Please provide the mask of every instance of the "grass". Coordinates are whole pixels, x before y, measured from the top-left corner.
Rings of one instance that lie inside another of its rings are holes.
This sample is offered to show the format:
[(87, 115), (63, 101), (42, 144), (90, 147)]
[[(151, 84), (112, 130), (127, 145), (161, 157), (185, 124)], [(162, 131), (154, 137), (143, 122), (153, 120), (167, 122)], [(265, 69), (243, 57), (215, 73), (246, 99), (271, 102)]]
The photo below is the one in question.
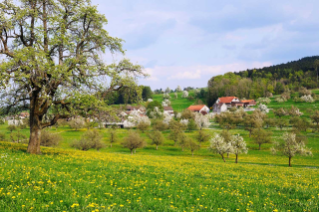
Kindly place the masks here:
[[(85, 152), (72, 150), (69, 145), (74, 139), (79, 139), (86, 129), (75, 131), (67, 127), (51, 128), (50, 131), (58, 133), (64, 138), (58, 148), (42, 148), (43, 155), (30, 155), (26, 153), (27, 145), (4, 142), (0, 142), (0, 211), (217, 211), (319, 211), (319, 134), (309, 131), (305, 134), (308, 138), (308, 146), (312, 149), (313, 157), (293, 157), (293, 167), (288, 168), (288, 157), (271, 155), (269, 150), (272, 144), (263, 145), (261, 151), (249, 136), (248, 132), (241, 127), (231, 130), (232, 134), (241, 134), (247, 143), (249, 150), (248, 155), (239, 155), (239, 164), (234, 163), (235, 159), (233, 155), (228, 156), (225, 164), (219, 155), (213, 154), (207, 149), (209, 142), (204, 143), (199, 151), (192, 158), (190, 150), (183, 151), (168, 138), (169, 131), (164, 132), (165, 142), (157, 151), (145, 134), (153, 132), (140, 133), (148, 143), (146, 147), (138, 150), (136, 155), (131, 156), (128, 149), (123, 149), (120, 143), (129, 131), (125, 129), (118, 129), (119, 141), (111, 147), (102, 148), (99, 152), (92, 150)], [(283, 107), (288, 108), (294, 105), (300, 108), (306, 118), (310, 116), (306, 112), (309, 107), (315, 108), (318, 103), (311, 104), (288, 102), (278, 104), (273, 100), (268, 107), (275, 108)], [(211, 127), (205, 130), (212, 135), (219, 133), (222, 129), (213, 121)], [(281, 139), (283, 132), (276, 128), (269, 128), (273, 133), (273, 140), (277, 141)], [(108, 145), (108, 129), (102, 129), (103, 141)], [(175, 104), (185, 108), (187, 99), (177, 99)], [(0, 132), (4, 132), (9, 139), (9, 133), (6, 125), (0, 125)], [(195, 138), (196, 131), (186, 132), (188, 136)], [(29, 129), (22, 129), (24, 135), (29, 135)]]
[[(170, 93), (170, 99), (172, 108), (176, 111), (181, 112), (186, 109), (191, 105), (196, 104), (196, 103), (198, 99), (190, 100), (187, 98), (182, 98), (182, 92), (178, 92), (178, 98), (175, 98), (175, 94), (174, 93)], [(163, 100), (163, 94), (154, 94), (153, 96), (153, 100), (155, 100), (159, 102), (162, 102)], [(189, 96), (194, 96), (194, 91), (189, 91)], [(205, 102), (205, 100), (201, 100), (204, 102)]]

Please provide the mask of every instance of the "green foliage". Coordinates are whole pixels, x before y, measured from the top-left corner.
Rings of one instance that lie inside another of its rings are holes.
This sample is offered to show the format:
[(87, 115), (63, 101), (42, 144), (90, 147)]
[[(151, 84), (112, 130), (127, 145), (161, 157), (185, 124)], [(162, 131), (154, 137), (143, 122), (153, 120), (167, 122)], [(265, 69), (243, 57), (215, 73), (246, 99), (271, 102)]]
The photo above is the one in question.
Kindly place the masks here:
[(130, 131), (127, 136), (128, 137), (125, 137), (123, 142), (122, 143), (122, 144), (124, 148), (128, 148), (130, 151), (132, 155), (134, 152), (137, 148), (141, 148), (145, 146), (145, 142), (143, 138), (136, 132), (132, 131)]
[(47, 130), (42, 130), (40, 138), (41, 142), (41, 146), (51, 147), (55, 147), (59, 145), (59, 144), (62, 140), (62, 139), (61, 135), (57, 134), (58, 133), (53, 133)]
[(152, 99), (153, 92), (152, 91), (150, 87), (148, 86), (143, 86), (142, 93), (142, 97), (144, 101), (147, 101), (148, 99)]
[(196, 123), (193, 119), (190, 119), (188, 122), (187, 129), (191, 131), (192, 130), (197, 130), (198, 128), (197, 124)]
[(17, 130), (17, 127), (14, 125), (10, 125), (6, 128), (12, 133), (12, 131)]
[(111, 149), (113, 145), (113, 144), (117, 142), (118, 140), (118, 135), (116, 129), (114, 129), (110, 128), (108, 134), (109, 132), (109, 141)]
[(102, 141), (102, 135), (98, 132), (100, 131), (93, 129), (95, 130), (90, 130), (86, 132), (82, 135), (80, 140), (74, 141), (75, 142), (71, 143), (71, 147), (81, 150), (86, 151), (90, 149), (94, 149), (99, 150), (105, 146), (103, 142)]
[(152, 143), (150, 144), (155, 145), (156, 145), (156, 150), (158, 150), (158, 146), (163, 144), (165, 139), (162, 133), (163, 132), (161, 132), (157, 130), (153, 132), (148, 134), (148, 137), (151, 139)]

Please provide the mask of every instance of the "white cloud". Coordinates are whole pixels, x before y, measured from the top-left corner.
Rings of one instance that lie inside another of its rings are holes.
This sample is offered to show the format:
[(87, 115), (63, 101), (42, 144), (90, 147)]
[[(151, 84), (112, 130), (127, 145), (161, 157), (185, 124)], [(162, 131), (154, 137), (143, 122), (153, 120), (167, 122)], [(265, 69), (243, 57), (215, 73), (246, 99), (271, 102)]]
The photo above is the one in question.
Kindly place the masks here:
[(167, 78), (168, 80), (172, 80), (177, 79), (177, 80), (186, 79), (200, 79), (201, 77), (201, 70), (197, 69), (196, 71), (192, 71), (178, 72), (178, 73)]

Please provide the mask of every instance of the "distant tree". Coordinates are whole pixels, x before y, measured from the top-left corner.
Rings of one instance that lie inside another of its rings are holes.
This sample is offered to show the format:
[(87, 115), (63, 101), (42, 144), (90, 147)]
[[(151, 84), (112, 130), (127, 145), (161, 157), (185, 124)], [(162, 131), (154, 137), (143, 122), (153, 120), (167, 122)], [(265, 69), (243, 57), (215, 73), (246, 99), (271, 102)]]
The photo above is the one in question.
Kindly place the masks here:
[(181, 119), (186, 119), (190, 120), (195, 118), (195, 113), (190, 110), (185, 109), (182, 113), (181, 115)]
[(209, 150), (217, 154), (221, 155), (222, 158), (224, 162), (226, 162), (225, 159), (224, 155), (227, 154), (231, 153), (233, 151), (232, 148), (231, 143), (227, 143), (224, 139), (224, 138), (219, 135), (217, 135), (210, 140), (210, 145)]
[(142, 95), (143, 100), (146, 101), (149, 99), (152, 99), (152, 95), (153, 93), (150, 87), (148, 86), (143, 86)]
[(175, 92), (174, 95), (175, 95), (175, 99), (178, 99), (178, 93)]
[(85, 123), (83, 119), (84, 118), (76, 118), (72, 119), (71, 121), (69, 121), (68, 125), (69, 123), (70, 128), (75, 129), (77, 131), (80, 129), (85, 127)]
[(238, 163), (238, 158), (239, 154), (247, 154), (248, 152), (248, 148), (246, 147), (246, 143), (243, 138), (239, 135), (234, 135), (231, 140), (232, 152), (236, 156), (235, 163)]
[(22, 133), (20, 129), (17, 130), (17, 131), (10, 134), (10, 139), (11, 137), (12, 142), (15, 142), (19, 143), (23, 140), (27, 139), (27, 136), (26, 135)]
[(252, 138), (254, 139), (254, 143), (258, 145), (259, 145), (259, 150), (261, 150), (261, 145), (264, 144), (271, 143), (272, 141), (272, 137), (271, 139), (272, 134), (273, 133), (260, 128), (256, 129), (255, 128), (252, 132)]
[(263, 124), (263, 123), (262, 119), (258, 118), (257, 118), (251, 114), (249, 115), (247, 115), (244, 121), (245, 130), (249, 131), (249, 138), (251, 135), (252, 131), (256, 128), (260, 128)]
[(315, 123), (317, 127), (318, 130), (319, 128), (319, 110), (315, 110), (317, 111), (314, 111), (314, 113), (310, 115), (310, 117), (313, 123)]
[(280, 118), (282, 118), (282, 117), (287, 115), (288, 114), (286, 110), (282, 108), (275, 110), (274, 111), (274, 115)]
[(168, 128), (168, 124), (164, 123), (163, 120), (155, 119), (157, 120), (154, 120), (152, 124), (152, 128), (155, 130), (162, 131), (160, 132), (167, 130)]
[(171, 90), (168, 86), (165, 90), (165, 93), (170, 93), (171, 91)]
[(195, 116), (195, 118), (194, 119), (197, 126), (200, 130), (204, 128), (206, 128), (210, 126), (210, 122), (209, 117), (208, 115), (204, 115), (200, 113), (196, 113)]
[(5, 133), (1, 132), (0, 133), (0, 141), (7, 141), (7, 139)]
[(209, 135), (211, 134), (209, 134), (203, 130), (199, 130), (195, 136), (196, 139), (199, 144), (199, 148), (200, 147), (202, 143), (209, 141), (211, 136)]
[(281, 132), (283, 129), (283, 128), (288, 126), (288, 120), (279, 118), (277, 119), (276, 120), (276, 126), (280, 128)]
[(305, 118), (296, 117), (292, 117), (290, 120), (290, 122), (292, 125), (294, 129), (294, 130), (299, 131), (299, 130), (304, 131), (306, 132), (309, 127), (310, 129), (310, 124), (308, 120)]
[(267, 117), (264, 119), (264, 126), (267, 128), (276, 126), (276, 122), (274, 121), (277, 121), (273, 118)]
[(198, 128), (197, 124), (196, 123), (193, 119), (189, 119), (191, 120), (188, 120), (187, 129), (191, 131), (193, 130), (197, 130)]
[(122, 144), (124, 148), (128, 148), (130, 150), (131, 154), (132, 155), (137, 148), (141, 148), (145, 146), (145, 142), (143, 138), (136, 132), (132, 131), (131, 130), (128, 134), (128, 136), (124, 138), (124, 142), (123, 140)]
[(53, 133), (47, 130), (43, 130), (41, 133), (41, 137), (40, 138), (41, 142), (41, 146), (52, 147), (58, 146), (59, 144), (62, 140), (62, 139), (61, 135), (57, 134), (58, 133)]
[(293, 166), (292, 165), (291, 160), (294, 156), (298, 155), (303, 156), (312, 156), (312, 152), (307, 148), (305, 144), (301, 139), (299, 140), (296, 139), (296, 134), (292, 133), (286, 133), (288, 132), (284, 133), (283, 138), (284, 142), (282, 143), (276, 142), (274, 146), (271, 150), (273, 154), (276, 154), (277, 152), (278, 151), (289, 158), (289, 167)]
[(148, 117), (156, 119), (161, 118), (162, 118), (163, 114), (163, 107), (161, 103), (157, 101), (152, 101), (154, 102), (149, 102), (146, 108), (146, 113)]
[(317, 73), (317, 89), (318, 87), (318, 78), (319, 76), (318, 71), (319, 61), (317, 58), (314, 63), (315, 69)]
[(84, 133), (81, 137), (80, 140), (73, 141), (73, 143), (71, 143), (71, 147), (84, 151), (88, 151), (90, 149), (94, 149), (99, 150), (104, 147), (104, 143), (102, 143), (102, 136), (98, 131), (98, 130), (93, 129), (95, 130), (89, 130)]
[(116, 129), (111, 129), (113, 128), (109, 129), (108, 134), (109, 132), (109, 138), (110, 146), (112, 149), (113, 144), (117, 142), (118, 141), (118, 137)]
[(182, 94), (182, 98), (187, 98), (189, 95), (188, 91), (184, 90)]
[(181, 123), (174, 120), (171, 120), (169, 124), (169, 128), (171, 132), (170, 131), (169, 138), (170, 139), (174, 141), (174, 144), (175, 146), (184, 132), (185, 126)]
[(10, 125), (6, 128), (10, 131), (11, 134), (13, 132), (11, 131), (17, 130), (17, 127), (14, 125)]
[(152, 143), (150, 144), (155, 145), (156, 145), (156, 150), (158, 150), (158, 146), (164, 143), (165, 139), (162, 133), (163, 132), (161, 132), (157, 130), (153, 132), (148, 134), (148, 137), (151, 139)]
[(190, 139), (189, 142), (188, 146), (192, 154), (192, 156), (194, 156), (194, 152), (200, 149), (199, 143), (198, 145), (193, 139)]
[(150, 123), (142, 121), (138, 123), (136, 127), (138, 129), (142, 132), (144, 133), (150, 126)]
[(176, 87), (176, 92), (182, 92), (182, 90), (180, 86), (178, 85), (177, 89)]
[(292, 105), (290, 110), (288, 112), (289, 115), (293, 117), (300, 116), (304, 114), (301, 112), (300, 111), (298, 108)]
[(189, 147), (189, 145), (192, 141), (193, 140), (184, 133), (183, 133), (181, 134), (180, 135), (178, 140), (178, 144), (181, 146), (182, 150), (183, 152), (185, 148)]

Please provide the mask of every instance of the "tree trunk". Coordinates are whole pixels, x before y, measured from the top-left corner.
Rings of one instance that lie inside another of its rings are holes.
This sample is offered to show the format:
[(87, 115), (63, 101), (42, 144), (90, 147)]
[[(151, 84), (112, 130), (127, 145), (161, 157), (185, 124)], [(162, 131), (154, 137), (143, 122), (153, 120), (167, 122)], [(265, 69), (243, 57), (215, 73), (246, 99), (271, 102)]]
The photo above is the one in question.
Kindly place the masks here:
[(30, 103), (30, 137), (27, 152), (31, 154), (41, 154), (40, 145), (41, 123), (42, 119), (37, 113), (38, 108), (37, 106), (38, 102), (37, 97), (36, 99), (37, 94), (32, 94), (32, 97)]
[(221, 156), (224, 162), (226, 162), (223, 154), (221, 154)]
[(156, 150), (158, 150), (158, 145), (156, 145)]
[(261, 150), (261, 144), (259, 144), (259, 150)]
[(194, 152), (192, 150), (192, 158), (194, 156)]
[(111, 149), (112, 147), (112, 142), (110, 145)]
[(133, 149), (131, 149), (131, 155), (133, 155)]
[(289, 167), (292, 167), (291, 160), (292, 157), (289, 157)]
[(236, 154), (236, 158), (235, 163), (238, 163), (238, 154)]

